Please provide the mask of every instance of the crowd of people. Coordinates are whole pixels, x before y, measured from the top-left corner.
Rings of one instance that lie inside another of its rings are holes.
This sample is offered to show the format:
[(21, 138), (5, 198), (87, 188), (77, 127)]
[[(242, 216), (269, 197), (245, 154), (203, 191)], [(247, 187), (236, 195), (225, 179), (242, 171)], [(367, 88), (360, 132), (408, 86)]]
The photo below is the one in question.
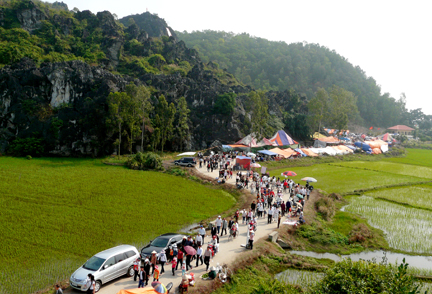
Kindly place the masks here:
[[(180, 267), (182, 276), (188, 271), (194, 267), (205, 265), (208, 272), (211, 259), (220, 251), (220, 237), (229, 236), (234, 238), (239, 235), (241, 226), (246, 226), (246, 248), (252, 249), (258, 224), (257, 219), (266, 218), (268, 224), (276, 223), (279, 229), (282, 217), (298, 217), (298, 223), (304, 223), (303, 209), (305, 205), (305, 201), (309, 200), (310, 194), (313, 189), (307, 182), (305, 186), (298, 185), (291, 179), (271, 177), (267, 174), (259, 174), (250, 170), (235, 173), (236, 184), (243, 189), (250, 189), (251, 193), (256, 194), (256, 199), (250, 205), (249, 209), (237, 210), (231, 218), (218, 217), (210, 229), (209, 240), (206, 247), (206, 229), (201, 225), (195, 236), (185, 236), (180, 246), (172, 245), (167, 255), (164, 250), (158, 253), (153, 251), (151, 257), (143, 260), (137, 259), (134, 265), (135, 274), (134, 280), (139, 282), (139, 287), (143, 287), (148, 284), (149, 279), (153, 276), (153, 281), (158, 281), (161, 274), (165, 272), (165, 265), (170, 263), (172, 275), (176, 276), (176, 272)], [(221, 178), (227, 180), (233, 177), (233, 164), (236, 154), (215, 154), (205, 157), (199, 154), (199, 168), (206, 167), (209, 173), (219, 169)], [(195, 248), (196, 254), (189, 254), (185, 249), (186, 245)], [(288, 200), (284, 201), (284, 196), (288, 196)], [(195, 266), (191, 265), (195, 260)]]

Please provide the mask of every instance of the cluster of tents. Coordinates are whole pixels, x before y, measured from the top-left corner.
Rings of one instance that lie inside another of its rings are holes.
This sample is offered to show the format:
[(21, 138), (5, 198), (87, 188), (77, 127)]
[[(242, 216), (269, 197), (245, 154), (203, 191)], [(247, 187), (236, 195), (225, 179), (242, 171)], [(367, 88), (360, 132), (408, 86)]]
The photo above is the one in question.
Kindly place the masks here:
[(379, 154), (388, 151), (388, 145), (391, 144), (393, 139), (390, 134), (385, 134), (373, 139), (363, 135), (357, 136), (350, 134), (349, 130), (337, 131), (339, 130), (329, 129), (328, 132), (334, 134), (339, 133), (341, 137), (332, 136), (328, 136), (318, 133), (313, 134), (314, 143), (313, 147), (306, 148), (302, 148), (299, 143), (292, 139), (285, 131), (281, 130), (277, 131), (274, 136), (269, 139), (264, 138), (258, 143), (254, 134), (250, 134), (232, 145), (222, 145), (223, 151), (240, 151), (249, 152), (247, 157), (255, 157), (256, 155), (269, 156), (275, 156), (279, 158), (287, 158), (300, 156), (304, 157), (309, 156), (313, 157), (321, 155), (328, 155), (332, 156), (349, 154), (358, 151), (362, 150), (368, 154)]

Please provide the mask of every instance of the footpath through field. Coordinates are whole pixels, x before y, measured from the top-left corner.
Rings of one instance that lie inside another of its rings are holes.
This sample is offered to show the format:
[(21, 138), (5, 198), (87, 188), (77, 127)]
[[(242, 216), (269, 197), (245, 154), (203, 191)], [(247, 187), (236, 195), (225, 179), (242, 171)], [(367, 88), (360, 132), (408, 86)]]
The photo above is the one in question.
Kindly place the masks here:
[[(241, 244), (246, 244), (247, 238), (247, 225), (241, 223), (241, 216), (239, 219), (239, 235), (233, 241), (228, 241), (228, 236), (226, 235), (220, 237), (220, 250), (210, 262), (210, 266), (215, 266), (218, 262), (220, 265), (225, 264), (230, 265), (241, 253), (248, 250), (241, 246)], [(101, 290), (97, 293), (104, 294), (114, 294), (118, 292), (122, 289), (128, 289), (137, 288), (139, 282), (134, 282), (132, 278), (121, 278), (102, 286)], [(175, 294), (175, 289), (180, 285), (181, 279), (181, 269), (177, 270), (175, 276), (172, 275), (170, 264), (165, 264), (165, 273), (161, 275), (159, 281), (166, 285), (171, 282), (172, 282), (174, 286), (171, 292)], [(270, 233), (277, 228), (277, 221), (267, 225), (267, 217), (262, 218), (257, 220), (258, 226), (255, 236), (255, 242), (262, 238), (267, 238)], [(188, 271), (194, 273), (197, 281), (198, 282), (200, 276), (206, 272), (206, 268), (205, 264), (195, 267), (195, 260), (190, 263), (193, 265), (193, 269)], [(206, 168), (199, 168), (197, 165), (196, 169), (201, 173), (214, 179), (218, 177), (219, 171), (218, 169), (208, 173)], [(236, 175), (234, 172), (233, 177), (226, 182), (235, 185)], [(283, 199), (285, 202), (288, 198), (288, 193), (283, 195)], [(207, 244), (211, 237), (207, 234), (205, 241)], [(151, 277), (147, 287), (151, 287), (149, 283), (153, 281)], [(185, 208), (185, 213), (187, 213), (187, 208)], [(204, 251), (207, 246), (203, 246)]]

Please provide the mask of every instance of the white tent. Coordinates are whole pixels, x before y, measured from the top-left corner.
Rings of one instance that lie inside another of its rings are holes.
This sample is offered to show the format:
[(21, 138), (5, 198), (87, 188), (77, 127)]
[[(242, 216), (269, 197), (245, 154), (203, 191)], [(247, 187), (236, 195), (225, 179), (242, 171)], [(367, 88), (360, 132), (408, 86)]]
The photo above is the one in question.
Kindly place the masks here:
[(182, 153), (177, 155), (178, 156), (193, 156), (197, 153), (195, 152), (186, 152)]

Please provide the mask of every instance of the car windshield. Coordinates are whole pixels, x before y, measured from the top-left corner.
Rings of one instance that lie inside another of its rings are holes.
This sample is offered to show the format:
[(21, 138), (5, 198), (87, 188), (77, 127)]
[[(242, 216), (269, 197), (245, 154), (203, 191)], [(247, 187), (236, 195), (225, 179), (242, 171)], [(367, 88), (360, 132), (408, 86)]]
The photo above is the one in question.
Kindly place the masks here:
[(151, 245), (155, 247), (166, 247), (168, 243), (169, 239), (163, 238), (157, 238), (151, 242)]
[(105, 261), (106, 260), (95, 256), (92, 256), (83, 266), (83, 268), (94, 271), (98, 270)]

